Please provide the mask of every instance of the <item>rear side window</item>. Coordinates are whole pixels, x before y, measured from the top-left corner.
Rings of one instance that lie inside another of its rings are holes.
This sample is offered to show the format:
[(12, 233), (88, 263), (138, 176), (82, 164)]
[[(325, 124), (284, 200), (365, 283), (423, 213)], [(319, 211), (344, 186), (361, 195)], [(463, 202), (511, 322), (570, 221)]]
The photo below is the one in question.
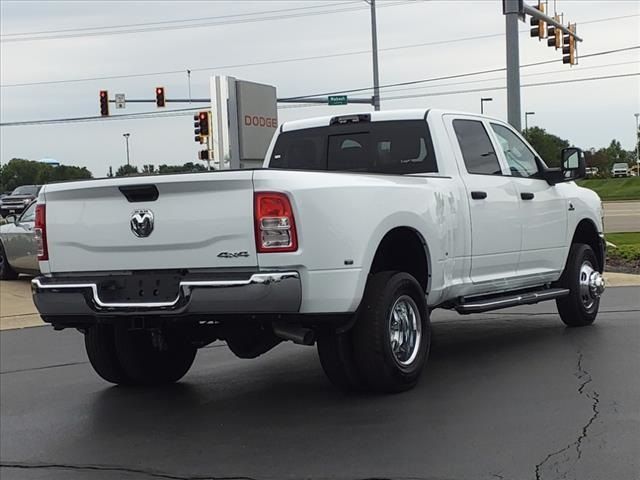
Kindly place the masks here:
[(367, 122), (285, 132), (278, 137), (270, 162), (270, 168), (302, 169), (402, 174), (437, 172), (437, 164), (427, 124), (424, 120), (407, 121)]
[(327, 169), (326, 138), (326, 128), (313, 128), (283, 133), (279, 135), (269, 163), (269, 168), (294, 169), (323, 170)]
[(489, 137), (483, 125), (480, 121), (468, 120), (461, 120), (453, 120), (453, 126), (460, 146), (467, 171), (471, 174), (502, 175), (501, 168)]

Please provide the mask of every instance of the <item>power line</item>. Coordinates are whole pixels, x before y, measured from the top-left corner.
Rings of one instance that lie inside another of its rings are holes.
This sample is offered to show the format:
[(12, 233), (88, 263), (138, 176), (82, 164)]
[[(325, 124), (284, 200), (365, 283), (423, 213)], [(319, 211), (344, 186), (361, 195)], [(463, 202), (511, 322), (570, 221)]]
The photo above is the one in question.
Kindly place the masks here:
[[(264, 61), (223, 65), (207, 67), (190, 68), (189, 70), (193, 72), (218, 70), (232, 68), (239, 68), (314, 60), (369, 54), (371, 54), (371, 50), (354, 51), (330, 54), (282, 59), (275, 59)], [(153, 76), (177, 74), (184, 74), (187, 68), (179, 70), (171, 70), (130, 74), (78, 78), (74, 79), (52, 80), (36, 82), (28, 82), (0, 85), (0, 88), (35, 86), (108, 80)], [(393, 47), (381, 48), (378, 50), (381, 52), (423, 47), (478, 40), (502, 36), (505, 34), (498, 33), (496, 34), (486, 34), (452, 39), (401, 45)], [(640, 14), (631, 15), (592, 20), (579, 23), (594, 23), (632, 17)], [(528, 33), (528, 30), (523, 30), (519, 33)]]
[[(1, 123), (0, 127), (19, 126), (51, 124), (61, 124), (96, 121), (109, 121), (144, 118), (160, 118), (191, 115), (190, 114), (203, 108), (193, 108), (178, 109), (161, 112), (145, 112), (130, 114), (125, 114), (108, 117), (97, 116), (87, 117), (77, 117), (57, 119), (24, 121)], [(550, 85), (591, 81), (640, 76), (640, 72), (623, 74), (554, 81), (541, 82), (522, 85), (523, 88)], [(453, 91), (406, 95), (386, 98), (386, 100), (395, 100), (435, 96), (440, 96), (465, 93), (472, 93), (486, 91), (502, 90), (507, 88), (504, 86), (495, 86), (476, 89), (461, 90)], [(302, 108), (302, 105), (295, 107)]]
[[(508, 87), (504, 86), (496, 86), (474, 89), (431, 93), (404, 95), (385, 98), (386, 101), (436, 96), (442, 96), (465, 93), (474, 93), (490, 91), (504, 90)], [(553, 85), (560, 84), (602, 80), (640, 76), (640, 73), (628, 73), (626, 74), (613, 75), (594, 77), (542, 82), (521, 85), (521, 88)]]
[(182, 23), (223, 19), (230, 18), (253, 16), (267, 14), (305, 10), (339, 6), (341, 5), (356, 4), (360, 3), (359, 0), (339, 3), (338, 2), (302, 7), (252, 12), (246, 13), (184, 19), (178, 19), (162, 21), (127, 24), (105, 26), (89, 27), (54, 30), (9, 33), (7, 34), (0, 34), (0, 38), (5, 37), (36, 35), (64, 33), (79, 32), (97, 30), (102, 30), (149, 26), (164, 25), (176, 23)]
[[(187, 25), (160, 26), (148, 28), (136, 28), (108, 31), (101, 31), (60, 35), (52, 35), (12, 38), (2, 39), (3, 43), (30, 41), (48, 40), (67, 39), (85, 37), (107, 36), (116, 35), (138, 33), (143, 33), (196, 28), (221, 26), (253, 23), (266, 21), (287, 19), (356, 11), (361, 11), (366, 9), (360, 6), (353, 6), (353, 7), (304, 13), (281, 14), (256, 18), (250, 18), (219, 22), (215, 22), (195, 23)], [(387, 3), (377, 8), (384, 8), (402, 5), (413, 5), (418, 3), (410, 0), (401, 0), (394, 3)]]
[[(472, 72), (415, 80), (384, 85), (380, 86), (380, 89), (389, 88), (395, 86), (406, 86), (443, 80), (447, 80), (498, 72), (506, 70), (506, 67), (500, 67)], [(300, 96), (290, 97), (285, 99), (290, 101), (294, 100), (332, 95), (364, 92), (372, 90), (372, 87), (363, 87), (361, 88), (347, 89)], [(587, 58), (621, 52), (640, 48), (640, 45), (634, 46), (582, 55), (580, 58)], [(536, 66), (559, 62), (560, 59), (543, 61), (526, 64), (521, 65), (521, 68)]]
[[(581, 72), (587, 70), (598, 69), (640, 63), (640, 60), (614, 63), (584, 67), (580, 67), (576, 68), (571, 71), (567, 70), (568, 69), (532, 73), (521, 75), (521, 77), (530, 77), (534, 76), (547, 75), (571, 73), (574, 71)], [(503, 80), (505, 77), (492, 77), (489, 78), (459, 82), (454, 82), (442, 84), (430, 85), (414, 87), (401, 88), (387, 91), (387, 93), (394, 93), (404, 91), (416, 90), (430, 88), (437, 88), (447, 86), (463, 85), (479, 83), (491, 81), (496, 81)]]

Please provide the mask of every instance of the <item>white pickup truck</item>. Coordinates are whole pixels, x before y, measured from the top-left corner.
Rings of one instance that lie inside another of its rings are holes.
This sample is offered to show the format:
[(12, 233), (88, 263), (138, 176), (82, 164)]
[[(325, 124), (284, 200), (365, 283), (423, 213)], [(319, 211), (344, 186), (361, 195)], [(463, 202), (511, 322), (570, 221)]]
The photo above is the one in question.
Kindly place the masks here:
[(467, 314), (555, 299), (561, 319), (569, 326), (587, 326), (595, 320), (604, 286), (602, 274), (605, 256), (600, 198), (572, 181), (585, 175), (584, 157), (578, 148), (564, 149), (560, 168), (550, 169), (516, 130), (500, 120), (477, 115), (425, 109), (338, 116), (283, 123), (274, 137), (262, 169), (108, 179), (46, 185), (39, 194), (35, 226), (42, 275), (32, 281), (34, 300), (44, 320), (58, 329), (71, 327), (83, 332), (88, 356), (99, 376), (116, 384), (153, 384), (177, 381), (189, 370), (198, 348), (220, 339), (240, 358), (254, 358), (287, 339), (306, 346), (317, 344), (321, 363), (330, 380), (340, 388), (392, 392), (414, 387), (429, 355), (431, 309), (446, 308)]

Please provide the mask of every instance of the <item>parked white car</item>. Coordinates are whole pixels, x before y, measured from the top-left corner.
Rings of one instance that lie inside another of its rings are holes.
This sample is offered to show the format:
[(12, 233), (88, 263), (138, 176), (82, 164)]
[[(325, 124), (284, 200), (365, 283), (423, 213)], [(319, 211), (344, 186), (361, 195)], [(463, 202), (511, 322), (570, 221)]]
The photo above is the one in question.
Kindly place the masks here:
[(625, 177), (629, 176), (629, 167), (627, 163), (615, 163), (612, 168), (611, 173), (612, 177), (616, 178), (617, 177)]
[(583, 152), (573, 147), (563, 150), (562, 168), (550, 169), (514, 128), (495, 118), (438, 110), (406, 110), (326, 117), (285, 123), (278, 130), (267, 153), (263, 169), (152, 177), (121, 178), (47, 185), (40, 194), (36, 218), (42, 276), (33, 280), (34, 300), (44, 320), (58, 328), (73, 327), (83, 332), (89, 359), (100, 377), (117, 384), (145, 384), (177, 381), (188, 371), (198, 348), (221, 338), (238, 357), (255, 358), (284, 340), (318, 347), (322, 366), (332, 382), (341, 388), (399, 392), (415, 385), (428, 357), (430, 340), (429, 312), (435, 308), (448, 308), (466, 314), (555, 299), (561, 319), (569, 326), (585, 326), (595, 321), (603, 289), (604, 250), (601, 201), (593, 191), (579, 187), (572, 181), (585, 175)]
[(13, 215), (6, 217), (7, 223), (0, 225), (0, 280), (12, 280), (17, 279), (20, 273), (31, 275), (36, 275), (40, 273), (39, 270), (37, 256), (37, 247), (34, 235), (34, 225), (36, 204), (34, 200), (20, 215)]

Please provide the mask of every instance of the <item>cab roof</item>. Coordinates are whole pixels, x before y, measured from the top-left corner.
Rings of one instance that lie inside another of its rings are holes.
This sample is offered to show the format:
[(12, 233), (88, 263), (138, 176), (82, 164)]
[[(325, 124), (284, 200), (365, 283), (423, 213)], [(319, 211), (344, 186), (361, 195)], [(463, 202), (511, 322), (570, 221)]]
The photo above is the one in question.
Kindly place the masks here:
[(470, 112), (463, 112), (451, 110), (422, 108), (420, 109), (404, 109), (373, 111), (355, 112), (339, 115), (324, 116), (285, 122), (280, 126), (280, 132), (328, 126), (336, 119), (363, 116), (369, 116), (369, 121), (373, 122), (382, 121), (405, 120), (421, 120), (426, 118), (427, 114), (430, 116), (440, 116), (448, 114), (471, 116), (488, 119), (502, 121), (501, 119)]

